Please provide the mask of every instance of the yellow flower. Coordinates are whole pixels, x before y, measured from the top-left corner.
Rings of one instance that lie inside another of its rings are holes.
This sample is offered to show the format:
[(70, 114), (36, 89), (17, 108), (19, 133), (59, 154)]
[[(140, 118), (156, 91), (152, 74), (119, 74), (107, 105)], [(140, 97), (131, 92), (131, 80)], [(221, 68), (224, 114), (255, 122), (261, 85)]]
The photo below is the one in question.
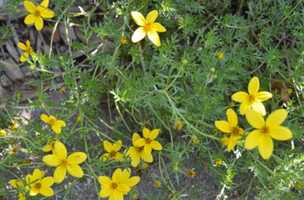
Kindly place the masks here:
[(80, 116), (79, 115), (76, 119), (76, 122), (81, 122), (82, 121), (82, 117)]
[(273, 139), (284, 141), (292, 138), (292, 132), (287, 128), (279, 125), (286, 119), (288, 113), (286, 110), (282, 109), (277, 110), (270, 114), (266, 120), (266, 122), (261, 114), (252, 109), (247, 109), (245, 115), (246, 118), (250, 125), (257, 129), (249, 133), (245, 140), (245, 148), (249, 150), (254, 149), (252, 148), (258, 147), (259, 153), (264, 159), (268, 159), (272, 155), (273, 149)]
[(159, 129), (154, 129), (151, 133), (149, 129), (145, 128), (143, 130), (143, 134), (144, 138), (140, 138), (137, 140), (136, 141), (134, 145), (139, 147), (144, 146), (144, 150), (146, 155), (150, 155), (152, 151), (152, 148), (156, 150), (162, 150), (162, 145), (158, 142), (154, 140), (158, 135), (161, 130)]
[(45, 122), (49, 123), (49, 124), (52, 128), (52, 130), (58, 134), (62, 133), (61, 132), (61, 128), (62, 126), (65, 127), (66, 125), (64, 121), (60, 120), (55, 120), (57, 119), (53, 116), (51, 114), (49, 118), (47, 115), (43, 114), (41, 116), (41, 120)]
[(192, 141), (194, 144), (198, 144), (199, 142), (198, 138), (196, 136), (192, 136)]
[(62, 87), (58, 92), (59, 94), (66, 93), (66, 87)]
[[(54, 146), (56, 142), (56, 139), (54, 138), (50, 138), (50, 142), (46, 147), (42, 149), (42, 151), (47, 152), (52, 151), (53, 155), (54, 153)], [(58, 139), (57, 141), (59, 141)]]
[(224, 54), (223, 54), (220, 52), (218, 52), (216, 56), (218, 60), (222, 60), (224, 58)]
[(103, 144), (105, 149), (108, 153), (103, 154), (100, 158), (100, 160), (104, 161), (109, 160), (118, 160), (122, 158), (123, 156), (122, 154), (118, 152), (121, 148), (122, 143), (121, 140), (118, 140), (117, 142), (112, 145), (113, 144), (107, 141), (103, 141), (105, 142)]
[(122, 36), (120, 40), (121, 43), (124, 44), (127, 42), (127, 38), (123, 36)]
[(137, 25), (142, 26), (138, 28), (137, 28), (133, 34), (131, 40), (135, 43), (139, 42), (141, 40), (147, 35), (151, 42), (157, 46), (160, 46), (161, 44), (159, 36), (157, 32), (164, 32), (167, 30), (159, 23), (155, 22), (155, 21), (158, 16), (158, 11), (154, 10), (150, 12), (149, 12), (145, 20), (144, 16), (142, 14), (136, 11), (132, 11), (131, 14), (133, 19)]
[(266, 111), (264, 106), (261, 102), (265, 101), (271, 98), (272, 94), (268, 92), (264, 91), (258, 92), (259, 91), (260, 83), (258, 77), (253, 77), (250, 81), (248, 86), (248, 90), (249, 94), (245, 92), (239, 92), (235, 93), (232, 95), (232, 99), (237, 102), (241, 102), (242, 103), (240, 107), (240, 114), (244, 116), (246, 108), (251, 108), (258, 112), (262, 115), (264, 116), (266, 115)]
[(83, 175), (83, 171), (81, 167), (78, 165), (85, 161), (87, 157), (85, 153), (81, 152), (77, 152), (73, 153), (67, 157), (67, 152), (66, 148), (63, 143), (57, 141), (55, 144), (54, 153), (55, 154), (44, 156), (43, 158), (43, 162), (50, 166), (58, 166), (55, 171), (54, 174), (54, 182), (57, 183), (61, 183), (65, 177), (66, 175), (66, 171), (68, 171), (70, 175), (75, 176), (73, 177), (81, 178)]
[(16, 130), (17, 128), (17, 126), (13, 124), (11, 127), (12, 130)]
[(196, 175), (196, 173), (191, 169), (187, 171), (186, 176), (193, 177), (197, 176)]
[(148, 155), (145, 154), (144, 147), (140, 147), (135, 145), (135, 142), (140, 138), (139, 134), (135, 133), (134, 133), (132, 138), (132, 142), (134, 146), (131, 146), (127, 152), (126, 155), (130, 155), (130, 156), (132, 160), (131, 164), (134, 168), (135, 167), (139, 164), (140, 160), (140, 158), (144, 160), (145, 162), (149, 162), (149, 163), (153, 162), (153, 158), (152, 154)]
[(41, 194), (48, 197), (51, 196), (53, 196), (54, 192), (50, 187), (51, 186), (54, 184), (54, 178), (52, 177), (47, 177), (43, 178), (45, 174), (45, 172), (38, 169), (35, 169), (32, 176), (29, 176), (30, 180), (30, 186), (31, 188), (30, 192), (30, 196), (35, 196), (40, 193)]
[[(226, 113), (228, 120), (228, 122), (223, 120), (219, 121), (215, 121), (215, 124), (216, 128), (225, 133), (231, 133), (228, 142), (228, 152), (230, 152), (232, 148), (234, 148), (237, 140), (241, 139), (244, 132), (243, 129), (237, 126), (238, 122), (238, 119), (236, 114), (231, 108), (227, 109)], [(225, 145), (227, 141), (225, 138)], [(224, 144), (224, 142), (221, 143)]]
[(19, 42), (18, 45), (19, 48), (25, 51), (21, 56), (20, 59), (21, 62), (25, 62), (26, 61), (25, 57), (29, 57), (30, 53), (32, 55), (36, 55), (36, 54), (33, 50), (30, 44), (30, 42), (28, 39), (26, 42), (26, 46), (24, 43)]
[(300, 183), (297, 183), (295, 186), (299, 189), (300, 189), (304, 186)]
[(222, 162), (222, 160), (220, 159), (216, 159), (215, 163), (216, 165), (220, 165)]
[(180, 131), (182, 129), (183, 125), (184, 124), (180, 121), (179, 120), (175, 120), (175, 122), (173, 126), (174, 129), (178, 129)]
[(49, 2), (49, 0), (44, 0), (36, 9), (36, 7), (32, 2), (28, 1), (23, 1), (25, 9), (30, 13), (30, 14), (26, 16), (25, 20), (24, 18), (24, 23), (28, 25), (31, 24), (35, 23), (35, 25), (36, 29), (40, 31), (42, 29), (43, 25), (43, 19), (41, 18), (53, 18), (54, 16), (54, 12), (48, 9), (47, 9)]
[[(23, 192), (29, 192), (30, 190), (31, 189), (27, 186), (24, 186), (24, 184), (22, 180), (17, 179), (13, 179), (9, 181), (10, 185), (15, 188), (22, 189), (25, 191)], [(20, 191), (18, 194), (18, 198), (19, 196), (18, 200), (26, 200), (26, 199), (22, 192)], [(30, 176), (32, 175), (27, 175), (25, 179), (26, 183), (29, 184)]]
[(0, 132), (0, 136), (5, 136), (6, 134), (6, 132), (3, 128)]
[(129, 168), (129, 170), (120, 171), (122, 170), (118, 168), (119, 169), (116, 169), (112, 176), (112, 179), (106, 176), (102, 176), (98, 177), (98, 180), (101, 185), (101, 190), (99, 194), (101, 198), (104, 198), (109, 196), (109, 200), (124, 200), (123, 195), (125, 195), (130, 191), (130, 187), (132, 187), (138, 183), (140, 179), (138, 176), (130, 178), (129, 177), (131, 172)]
[(161, 182), (160, 181), (156, 181), (155, 183), (154, 181), (154, 187), (157, 188), (161, 186)]
[(287, 88), (287, 93), (290, 94), (291, 94), (293, 90), (290, 88), (288, 90)]

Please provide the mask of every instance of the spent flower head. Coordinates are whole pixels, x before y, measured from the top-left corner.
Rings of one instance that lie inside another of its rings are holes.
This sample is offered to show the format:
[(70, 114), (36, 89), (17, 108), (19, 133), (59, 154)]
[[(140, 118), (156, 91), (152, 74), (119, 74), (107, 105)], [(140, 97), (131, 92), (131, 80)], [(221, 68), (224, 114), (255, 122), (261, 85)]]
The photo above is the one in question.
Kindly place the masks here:
[(55, 171), (54, 174), (54, 179), (55, 183), (61, 183), (64, 179), (66, 175), (66, 171), (68, 171), (70, 175), (75, 176), (73, 177), (81, 178), (83, 175), (83, 171), (81, 167), (78, 165), (80, 164), (86, 160), (87, 156), (85, 153), (81, 152), (77, 152), (73, 153), (67, 157), (67, 152), (66, 148), (63, 143), (62, 143), (58, 141), (55, 143), (54, 154), (51, 155), (47, 155), (43, 157), (43, 162), (50, 166), (58, 166)]
[(156, 10), (152, 10), (154, 11), (149, 12), (145, 20), (144, 16), (142, 14), (136, 11), (132, 11), (131, 13), (132, 17), (136, 24), (140, 26), (140, 27), (136, 29), (131, 38), (132, 42), (136, 43), (143, 39), (146, 35), (147, 35), (151, 42), (157, 46), (160, 46), (161, 44), (159, 36), (157, 32), (164, 32), (167, 30), (159, 23), (155, 22), (155, 21), (158, 16), (158, 11)]
[(49, 2), (49, 0), (45, 0), (37, 7), (30, 1), (25, 1), (23, 2), (24, 6), (29, 13), (24, 20), (24, 23), (28, 25), (34, 23), (37, 30), (41, 30), (43, 26), (43, 18), (53, 18), (54, 16), (54, 12), (48, 9), (47, 9)]
[(237, 126), (238, 122), (238, 119), (236, 114), (233, 110), (229, 108), (226, 112), (228, 120), (228, 122), (223, 120), (219, 121), (215, 121), (215, 127), (225, 133), (231, 133), (228, 142), (227, 140), (223, 143), (222, 141), (222, 144), (226, 144), (227, 141), (228, 148), (228, 152), (230, 152), (233, 147), (235, 147), (236, 143), (237, 140), (241, 139), (244, 132), (243, 129)]
[(288, 140), (292, 138), (292, 133), (287, 127), (280, 126), (286, 118), (288, 114), (287, 110), (281, 109), (277, 110), (270, 114), (265, 122), (263, 116), (259, 113), (252, 109), (247, 109), (245, 115), (246, 118), (250, 125), (257, 129), (252, 131), (251, 131), (245, 140), (245, 148), (249, 150), (253, 149), (257, 146), (261, 156), (265, 159), (269, 159), (272, 154), (274, 146), (272, 138), (281, 141)]

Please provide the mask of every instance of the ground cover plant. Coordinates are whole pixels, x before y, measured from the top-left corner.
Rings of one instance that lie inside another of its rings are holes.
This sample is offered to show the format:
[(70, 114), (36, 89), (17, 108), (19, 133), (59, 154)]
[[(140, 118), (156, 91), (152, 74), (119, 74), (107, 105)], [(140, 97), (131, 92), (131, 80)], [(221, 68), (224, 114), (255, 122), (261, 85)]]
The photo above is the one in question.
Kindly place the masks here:
[[(304, 76), (303, 1), (279, 0), (256, 1), (236, 0), (215, 0), (203, 1), (191, 0), (91, 1), (87, 0), (41, 1), (0, 0), (0, 63), (1, 67), (0, 158), (0, 199), (108, 199), (112, 200), (131, 199), (303, 199), (304, 176), (303, 131)], [(202, 173), (210, 175), (213, 181), (208, 189), (201, 179), (194, 179)], [(34, 114), (27, 117), (20, 113), (23, 108)], [(87, 191), (85, 186), (94, 197), (81, 196)], [(213, 194), (205, 195), (212, 190)]]

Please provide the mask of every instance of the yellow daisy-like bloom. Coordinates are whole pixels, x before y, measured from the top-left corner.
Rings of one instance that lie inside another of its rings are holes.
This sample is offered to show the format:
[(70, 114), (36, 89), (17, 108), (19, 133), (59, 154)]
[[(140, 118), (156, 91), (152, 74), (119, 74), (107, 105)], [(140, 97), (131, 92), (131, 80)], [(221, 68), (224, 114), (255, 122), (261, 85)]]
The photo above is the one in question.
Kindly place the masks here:
[(44, 196), (53, 196), (54, 192), (50, 187), (54, 184), (54, 178), (52, 177), (47, 177), (43, 178), (45, 174), (45, 172), (38, 169), (35, 169), (32, 176), (28, 176), (30, 177), (30, 185), (31, 189), (30, 192), (30, 196), (35, 196), (40, 193), (41, 194)]
[[(54, 138), (50, 138), (50, 142), (46, 147), (42, 149), (42, 151), (47, 152), (52, 151), (53, 154), (54, 152), (54, 146), (56, 142), (56, 139)], [(57, 141), (59, 141), (58, 139)]]
[(224, 54), (223, 54), (220, 52), (218, 52), (216, 56), (218, 60), (222, 60), (224, 58)]
[(264, 91), (259, 92), (260, 84), (258, 77), (253, 77), (250, 81), (248, 86), (248, 90), (249, 94), (245, 92), (238, 92), (232, 95), (232, 99), (237, 102), (241, 102), (240, 110), (240, 114), (244, 116), (246, 108), (251, 108), (258, 112), (262, 115), (264, 116), (266, 115), (266, 111), (264, 106), (261, 102), (265, 101), (271, 98), (272, 94), (268, 92)]
[(131, 12), (132, 17), (136, 24), (142, 27), (137, 28), (133, 34), (131, 40), (135, 43), (139, 42), (141, 40), (147, 35), (151, 42), (157, 46), (160, 46), (161, 44), (159, 36), (157, 32), (164, 32), (167, 30), (159, 23), (155, 22), (155, 21), (158, 16), (158, 11), (156, 10), (152, 10), (154, 11), (149, 12), (145, 20), (144, 16), (142, 14), (136, 11)]
[(123, 36), (122, 36), (120, 40), (121, 43), (124, 44), (127, 42), (127, 38)]
[[(23, 181), (18, 179), (13, 179), (9, 181), (10, 185), (15, 188), (23, 189), (25, 192), (29, 192), (30, 190), (29, 186), (26, 186), (25, 188)], [(26, 199), (22, 192), (19, 192), (18, 195), (18, 200), (26, 200)], [(32, 175), (27, 175), (25, 179), (26, 183), (29, 184), (30, 176)]]
[(44, 0), (37, 8), (32, 2), (28, 1), (23, 1), (25, 9), (30, 13), (30, 14), (26, 16), (25, 20), (24, 18), (24, 23), (28, 25), (31, 24), (35, 23), (35, 25), (36, 29), (40, 31), (42, 29), (43, 25), (43, 19), (41, 18), (53, 18), (54, 16), (54, 12), (48, 9), (47, 9), (49, 2), (49, 0)]
[(238, 122), (238, 119), (236, 114), (233, 110), (229, 108), (226, 112), (228, 118), (228, 122), (223, 120), (219, 121), (215, 121), (215, 124), (216, 128), (225, 133), (231, 133), (228, 141), (227, 141), (226, 137), (224, 143), (222, 140), (222, 144), (227, 144), (228, 146), (228, 151), (229, 153), (234, 146), (235, 148), (236, 142), (237, 140), (241, 139), (244, 132), (243, 129), (237, 126)]
[(159, 129), (154, 129), (154, 130), (150, 132), (150, 130), (146, 128), (143, 129), (143, 134), (144, 138), (140, 138), (136, 141), (134, 145), (137, 146), (141, 147), (144, 146), (144, 150), (146, 155), (150, 155), (152, 151), (152, 148), (156, 150), (162, 150), (162, 145), (158, 142), (154, 140), (158, 135), (161, 130)]
[(76, 119), (76, 122), (81, 122), (82, 121), (82, 117), (80, 116), (79, 115)]
[(85, 153), (81, 152), (77, 152), (73, 153), (67, 157), (67, 152), (66, 148), (63, 143), (57, 141), (55, 144), (54, 153), (55, 154), (44, 156), (43, 158), (43, 162), (50, 166), (58, 166), (55, 171), (54, 174), (54, 182), (57, 183), (61, 183), (64, 179), (66, 175), (66, 171), (68, 171), (70, 175), (75, 176), (73, 177), (81, 178), (83, 175), (83, 171), (81, 167), (78, 165), (85, 161), (87, 157)]
[(65, 127), (66, 125), (64, 121), (60, 120), (55, 120), (57, 119), (53, 116), (51, 114), (49, 118), (47, 115), (43, 114), (41, 116), (41, 120), (45, 122), (50, 123), (48, 124), (52, 127), (53, 131), (57, 133), (58, 134), (62, 133), (61, 132), (61, 128), (62, 126)]
[(146, 162), (150, 162), (149, 163), (153, 162), (153, 158), (152, 154), (148, 155), (145, 154), (144, 147), (140, 147), (135, 145), (135, 142), (140, 138), (139, 134), (135, 133), (134, 133), (132, 138), (132, 142), (134, 146), (131, 146), (126, 154), (126, 155), (130, 155), (130, 156), (132, 160), (131, 164), (134, 168), (135, 167), (139, 164), (140, 160), (141, 159), (142, 159)]
[(250, 125), (257, 129), (249, 133), (245, 140), (245, 148), (249, 150), (254, 149), (252, 148), (258, 147), (259, 152), (261, 156), (265, 159), (269, 159), (272, 154), (273, 150), (273, 139), (284, 141), (292, 138), (292, 133), (287, 127), (280, 126), (286, 118), (288, 114), (287, 110), (281, 109), (277, 110), (270, 114), (266, 120), (266, 122), (261, 114), (252, 109), (247, 109), (245, 115), (246, 118)]
[(99, 194), (101, 198), (104, 198), (109, 196), (109, 200), (124, 200), (123, 195), (125, 195), (130, 191), (130, 187), (132, 187), (138, 183), (140, 179), (138, 176), (130, 178), (130, 173), (131, 173), (130, 169), (128, 170), (121, 171), (121, 169), (117, 168), (119, 169), (116, 169), (112, 176), (112, 179), (106, 176), (101, 176), (97, 179), (101, 185), (101, 190)]
[(178, 129), (180, 131), (182, 129), (183, 125), (184, 124), (180, 121), (176, 119), (174, 124), (173, 127), (174, 129)]
[(109, 160), (118, 160), (122, 158), (123, 156), (122, 154), (118, 152), (121, 148), (122, 144), (121, 140), (118, 140), (117, 142), (112, 145), (113, 144), (107, 141), (103, 141), (105, 142), (103, 144), (105, 149), (108, 153), (103, 154), (100, 158), (100, 160), (104, 161)]
[(216, 159), (215, 163), (216, 165), (220, 165), (222, 162), (222, 160), (220, 159)]
[(0, 136), (5, 136), (6, 134), (6, 132), (3, 128), (0, 132)]
[(18, 45), (19, 48), (25, 51), (21, 56), (20, 59), (21, 62), (25, 62), (26, 61), (25, 57), (29, 57), (30, 53), (32, 55), (36, 55), (36, 54), (33, 50), (32, 48), (29, 40), (27, 40), (26, 42), (26, 46), (24, 43), (19, 42)]
[(196, 176), (196, 172), (195, 172), (191, 169), (187, 171), (186, 176), (193, 177), (195, 177)]

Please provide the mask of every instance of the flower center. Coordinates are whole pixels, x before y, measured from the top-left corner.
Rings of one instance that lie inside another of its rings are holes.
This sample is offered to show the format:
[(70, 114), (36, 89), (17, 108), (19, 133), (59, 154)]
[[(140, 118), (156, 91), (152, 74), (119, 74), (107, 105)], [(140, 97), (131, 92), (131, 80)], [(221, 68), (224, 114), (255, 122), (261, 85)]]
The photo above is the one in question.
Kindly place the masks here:
[(149, 138), (144, 139), (146, 140), (146, 144), (149, 144), (153, 141)]
[(61, 164), (59, 164), (63, 167), (65, 167), (69, 164), (68, 163), (67, 159), (62, 159)]
[(50, 125), (54, 125), (56, 121), (54, 119), (50, 119), (49, 122)]
[(36, 17), (40, 17), (41, 14), (39, 10), (37, 8), (34, 14)]
[(232, 130), (231, 134), (232, 132), (232, 135), (237, 136), (239, 135), (239, 127), (233, 127)]
[(137, 152), (137, 153), (141, 153), (143, 151), (144, 147), (135, 147)]
[(36, 183), (34, 187), (35, 189), (40, 190), (41, 186), (41, 183)]
[(249, 100), (250, 102), (254, 102), (256, 98), (255, 99), (255, 95), (249, 95)]
[(115, 157), (116, 153), (117, 152), (113, 150), (109, 153), (111, 155), (109, 156)]
[(117, 183), (112, 183), (112, 187), (111, 185), (112, 189), (116, 189), (118, 187)]
[(55, 141), (51, 143), (52, 148), (54, 149)]
[(151, 25), (152, 24), (148, 23), (147, 24), (146, 23), (144, 27), (147, 31), (151, 30)]
[(263, 134), (268, 134), (269, 132), (269, 127), (266, 127), (266, 126), (262, 128), (261, 131)]

